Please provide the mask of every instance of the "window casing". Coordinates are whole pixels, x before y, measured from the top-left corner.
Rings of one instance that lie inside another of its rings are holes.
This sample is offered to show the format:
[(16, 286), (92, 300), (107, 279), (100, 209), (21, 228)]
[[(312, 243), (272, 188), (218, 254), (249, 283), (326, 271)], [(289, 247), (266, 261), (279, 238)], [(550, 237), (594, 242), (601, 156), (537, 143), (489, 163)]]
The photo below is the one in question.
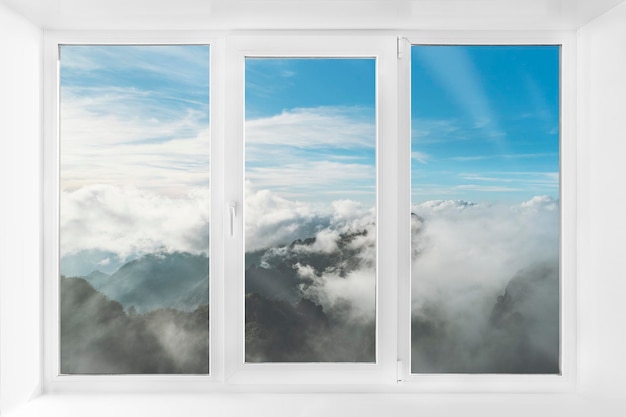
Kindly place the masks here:
[[(198, 34), (155, 35), (148, 33), (65, 33), (47, 32), (45, 40), (44, 105), (44, 205), (44, 381), (46, 391), (76, 390), (187, 391), (215, 390), (224, 385), (271, 386), (273, 390), (324, 389), (326, 383), (345, 390), (410, 391), (557, 391), (570, 389), (574, 380), (575, 218), (575, 145), (574, 106), (575, 74), (574, 37), (550, 33), (491, 34), (469, 33), (391, 34), (374, 32), (356, 36), (343, 36), (327, 33), (244, 36), (240, 35)], [(58, 139), (58, 77), (55, 53), (59, 44), (209, 44), (211, 48), (211, 175), (212, 181), (211, 218), (211, 371), (209, 376), (58, 376), (58, 307), (54, 276), (58, 270), (58, 215)], [(409, 45), (416, 44), (562, 44), (561, 103), (561, 199), (562, 203), (561, 234), (561, 360), (563, 372), (561, 376), (522, 375), (411, 375), (409, 367), (410, 345), (410, 182), (410, 88), (410, 58)], [(242, 208), (244, 204), (243, 140), (244, 136), (244, 63), (246, 57), (367, 57), (376, 59), (377, 127), (377, 313), (376, 364), (329, 364), (325, 363), (265, 364), (244, 363), (243, 317), (244, 253)], [(229, 232), (231, 206), (235, 208), (232, 237)]]
[[(392, 66), (395, 40), (391, 38), (330, 38), (311, 36), (293, 38), (268, 36), (259, 38), (237, 37), (233, 39), (227, 57), (227, 65), (232, 69), (226, 82), (232, 94), (228, 94), (226, 106), (228, 127), (232, 129), (226, 136), (237, 140), (226, 140), (225, 155), (235, 156), (230, 166), (237, 167), (225, 181), (225, 203), (233, 202), (239, 207), (243, 207), (244, 195), (243, 178), (244, 172), (243, 147), (244, 129), (244, 81), (245, 59), (249, 57), (313, 58), (352, 57), (374, 58), (376, 62), (377, 176), (377, 270), (376, 299), (377, 323), (376, 363), (298, 363), (264, 364), (244, 363), (244, 335), (240, 328), (227, 325), (225, 335), (227, 379), (239, 383), (285, 383), (336, 383), (347, 384), (367, 381), (371, 383), (380, 382), (395, 373), (395, 361), (390, 353), (395, 351), (395, 326), (393, 322), (395, 294), (393, 280), (382, 281), (382, 277), (394, 276), (391, 264), (384, 260), (393, 253), (382, 243), (391, 241), (390, 231), (393, 226), (389, 221), (393, 216), (394, 207), (390, 203), (395, 200), (393, 178), (381, 174), (393, 165), (393, 142), (382, 139), (394, 136), (393, 112), (387, 112), (395, 105), (393, 96), (395, 76)], [(244, 323), (244, 263), (243, 216), (237, 216), (234, 238), (225, 237), (225, 298), (233, 301), (226, 305), (225, 317), (236, 318), (235, 323)]]
[[(402, 365), (402, 379), (418, 385), (423, 385), (434, 391), (447, 391), (454, 390), (474, 392), (483, 391), (555, 391), (571, 388), (575, 377), (575, 260), (575, 226), (576, 212), (575, 173), (576, 161), (575, 136), (575, 67), (576, 57), (575, 40), (570, 36), (552, 33), (508, 33), (495, 37), (477, 33), (470, 33), (460, 37), (457, 33), (441, 32), (434, 36), (411, 35), (399, 40), (399, 51), (402, 56), (410, 56), (410, 45), (560, 45), (560, 134), (560, 170), (561, 178), (560, 199), (561, 203), (560, 236), (560, 357), (561, 375), (465, 374), (411, 374), (410, 364), (411, 350), (411, 339), (409, 334), (403, 333), (399, 334), (399, 355)], [(401, 311), (399, 315), (399, 329), (410, 327), (411, 306), (410, 283), (401, 279), (399, 283), (401, 296), (399, 300)], [(400, 89), (400, 128), (402, 138), (411, 137), (410, 88)], [(406, 191), (400, 193), (401, 206), (410, 208), (410, 160), (408, 156), (402, 161), (401, 188)], [(410, 86), (410, 58), (400, 62), (400, 85)], [(410, 214), (406, 213), (401, 219), (405, 224), (399, 228), (400, 241), (410, 241)], [(401, 276), (409, 276), (411, 254), (407, 251), (400, 254), (402, 267)], [(401, 154), (410, 155), (411, 150), (409, 143), (401, 141)]]

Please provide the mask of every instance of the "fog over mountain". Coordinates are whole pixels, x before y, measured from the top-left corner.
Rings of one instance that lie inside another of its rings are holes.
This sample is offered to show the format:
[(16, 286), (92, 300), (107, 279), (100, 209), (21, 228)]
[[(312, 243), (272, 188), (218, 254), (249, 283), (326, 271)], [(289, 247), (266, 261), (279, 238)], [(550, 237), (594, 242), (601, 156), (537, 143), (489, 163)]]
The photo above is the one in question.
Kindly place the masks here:
[(413, 207), (412, 316), (412, 371), (420, 373), (559, 373), (559, 216), (558, 201), (544, 195), (515, 206), (469, 204), (465, 202), (430, 202)]
[[(426, 202), (412, 207), (412, 372), (558, 373), (559, 367), (559, 201), (539, 195), (521, 204), (503, 205), (447, 200)], [(245, 273), (246, 361), (357, 361), (375, 361), (376, 271), (375, 211), (351, 200), (336, 200), (329, 209), (282, 198), (268, 191), (249, 192), (250, 207), (246, 212), (246, 268)], [(161, 346), (174, 346), (178, 334), (173, 319), (194, 313), (208, 304), (208, 213), (195, 208), (203, 201), (187, 197), (175, 200), (190, 215), (177, 223), (186, 232), (176, 237), (166, 231), (176, 225), (161, 225), (159, 216), (146, 216), (156, 230), (145, 234), (132, 231), (125, 235), (120, 228), (106, 232), (102, 240), (74, 235), (79, 241), (61, 257), (62, 274), (83, 277), (99, 292), (97, 297), (105, 297), (93, 314), (76, 323), (80, 311), (93, 301), (84, 300), (65, 311), (71, 319), (64, 318), (72, 356), (80, 362), (78, 340), (87, 353), (100, 338), (99, 325), (108, 332), (124, 334), (117, 322), (136, 330), (133, 317), (143, 317), (145, 328), (150, 317), (169, 317), (170, 324), (161, 326), (157, 336), (172, 336), (159, 342)], [(114, 217), (119, 201), (112, 197), (117, 192), (107, 188), (103, 198), (92, 195), (83, 204), (99, 204), (105, 220)], [(143, 204), (160, 204), (143, 194), (126, 193), (128, 207), (139, 207)], [(158, 230), (165, 232), (162, 244), (155, 245)], [(141, 349), (129, 354), (131, 363), (135, 354), (146, 356)], [(92, 233), (88, 222), (77, 222)], [(64, 222), (74, 222), (69, 211)], [(115, 250), (115, 242), (122, 242), (119, 250)], [(127, 340), (142, 336), (143, 330)]]
[[(412, 207), (412, 372), (559, 373), (559, 202), (547, 196), (539, 196), (512, 206), (451, 200), (429, 201)], [(312, 236), (248, 253), (246, 263), (246, 292), (256, 297), (246, 299), (247, 361), (316, 361), (335, 360), (340, 346), (346, 347), (344, 360), (360, 360), (353, 342), (340, 338), (318, 350), (325, 336), (333, 334), (332, 326), (342, 331), (338, 334), (359, 334), (362, 340), (366, 327), (370, 329), (370, 358), (374, 358), (375, 288), (375, 232), (373, 217), (362, 216), (365, 211), (356, 204), (346, 201), (335, 204), (335, 212), (328, 215)], [(273, 223), (278, 230), (288, 230), (295, 234), (311, 228), (313, 216), (302, 216), (304, 207), (293, 211), (279, 205), (273, 215), (277, 220), (264, 222), (267, 230)], [(314, 326), (298, 324), (301, 317), (296, 308), (301, 300), (310, 301), (319, 308), (328, 324)], [(267, 317), (292, 317), (283, 330), (268, 321)], [(274, 313), (256, 319), (248, 310), (257, 308)]]
[(91, 284), (95, 289), (111, 299), (121, 303), (126, 311), (131, 307), (140, 313), (160, 308), (172, 308), (184, 311), (189, 311), (209, 302), (209, 258), (205, 255), (197, 255), (176, 252), (172, 253), (157, 253), (145, 255), (126, 263), (110, 275), (97, 270), (80, 276)]
[(346, 222), (342, 221), (335, 222), (334, 227), (323, 228), (313, 237), (295, 240), (291, 244), (269, 248), (261, 254), (255, 252), (254, 259), (259, 264), (250, 262), (246, 272), (246, 360), (251, 362), (266, 361), (313, 362), (333, 361), (352, 362), (371, 362), (375, 360), (375, 224), (354, 221)]
[(83, 277), (89, 282), (100, 292), (123, 305), (125, 309), (133, 307), (140, 313), (160, 308), (172, 308), (184, 311), (190, 311), (204, 304), (208, 304), (209, 288), (209, 258), (204, 255), (195, 255), (177, 252), (172, 254), (162, 253), (146, 255), (127, 263), (112, 275), (108, 276), (96, 271)]
[(186, 253), (157, 253), (143, 256), (125, 264), (111, 275), (96, 270), (83, 277), (62, 277), (60, 281), (61, 319), (61, 370), (65, 373), (208, 373), (209, 325), (209, 261), (207, 255), (194, 255)]
[(133, 310), (126, 312), (121, 304), (96, 291), (88, 282), (81, 278), (62, 278), (60, 280), (60, 345), (61, 373), (74, 374), (116, 374), (188, 373), (205, 374), (209, 371), (209, 311), (207, 305), (200, 306), (193, 311), (185, 312), (172, 309), (157, 309), (145, 314), (138, 314)]

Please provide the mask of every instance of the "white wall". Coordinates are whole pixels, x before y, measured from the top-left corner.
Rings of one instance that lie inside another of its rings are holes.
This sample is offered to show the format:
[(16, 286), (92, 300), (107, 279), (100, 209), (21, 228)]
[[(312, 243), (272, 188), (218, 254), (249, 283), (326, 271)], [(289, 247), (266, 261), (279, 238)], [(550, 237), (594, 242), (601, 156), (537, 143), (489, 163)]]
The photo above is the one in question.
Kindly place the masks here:
[[(303, 416), (310, 415), (374, 416), (387, 415), (454, 415), (509, 416), (578, 415), (626, 416), (626, 339), (625, 335), (626, 253), (626, 197), (622, 183), (626, 177), (626, 164), (623, 160), (626, 146), (626, 2), (581, 29), (579, 61), (578, 207), (579, 211), (578, 308), (579, 384), (578, 393), (570, 395), (331, 395), (289, 395), (215, 394), (208, 396), (102, 396), (80, 397), (44, 396), (20, 408), (20, 415), (83, 416), (133, 415), (138, 414), (155, 416), (194, 415), (205, 408), (207, 415)], [(0, 205), (0, 310), (3, 326), (0, 330), (0, 384), (3, 413), (24, 399), (37, 384), (39, 361), (24, 363), (11, 360), (18, 357), (39, 358), (37, 344), (21, 344), (20, 340), (39, 340), (39, 308), (38, 285), (40, 262), (40, 146), (39, 137), (40, 45), (39, 30), (0, 6), (0, 132), (1, 194), (4, 200)], [(32, 334), (26, 337), (13, 326), (3, 325), (8, 321), (19, 321), (19, 328)], [(19, 317), (6, 317), (6, 311), (20, 311)]]
[(625, 309), (626, 279), (626, 166), (624, 158), (626, 154), (626, 2), (622, 4), (580, 29), (579, 49), (579, 165), (578, 170), (579, 200), (579, 329), (579, 365), (580, 387), (585, 392), (626, 397), (626, 313)]
[[(32, 341), (39, 341), (40, 305), (39, 289), (40, 271), (40, 214), (41, 210), (40, 187), (41, 162), (40, 157), (40, 59), (41, 31), (0, 4), (0, 278), (0, 316), (2, 323), (0, 330), (0, 379), (1, 411), (5, 412), (28, 398), (39, 383), (39, 346)], [(33, 359), (26, 363), (14, 359), (25, 356)]]

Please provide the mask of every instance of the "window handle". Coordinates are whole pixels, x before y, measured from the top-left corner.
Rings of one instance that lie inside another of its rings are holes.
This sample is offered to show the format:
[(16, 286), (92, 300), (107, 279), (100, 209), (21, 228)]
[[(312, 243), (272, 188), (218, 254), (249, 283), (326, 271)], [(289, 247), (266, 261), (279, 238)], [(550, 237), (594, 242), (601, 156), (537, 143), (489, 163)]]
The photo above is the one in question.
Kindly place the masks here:
[(230, 237), (234, 237), (234, 220), (236, 216), (236, 213), (237, 203), (233, 201), (232, 200), (229, 204), (229, 227)]

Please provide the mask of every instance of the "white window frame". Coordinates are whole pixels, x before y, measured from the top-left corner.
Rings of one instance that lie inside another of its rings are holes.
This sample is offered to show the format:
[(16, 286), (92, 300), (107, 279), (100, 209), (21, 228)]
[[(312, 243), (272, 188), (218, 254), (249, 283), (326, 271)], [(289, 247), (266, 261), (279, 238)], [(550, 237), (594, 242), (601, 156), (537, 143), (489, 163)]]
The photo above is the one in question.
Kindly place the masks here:
[(233, 324), (226, 326), (226, 380), (231, 383), (258, 384), (262, 383), (279, 384), (351, 384), (394, 383), (396, 373), (396, 301), (397, 275), (394, 261), (395, 225), (392, 220), (397, 211), (397, 183), (394, 171), (397, 139), (395, 110), (396, 106), (395, 36), (337, 36), (329, 35), (279, 36), (266, 35), (254, 36), (237, 36), (230, 39), (227, 55), (228, 75), (227, 84), (227, 126), (225, 151), (228, 161), (227, 166), (232, 168), (226, 176), (225, 191), (225, 202), (235, 202), (238, 207), (244, 207), (244, 163), (243, 159), (244, 129), (244, 74), (246, 57), (275, 57), (288, 58), (307, 57), (376, 58), (376, 124), (377, 184), (376, 224), (377, 233), (376, 292), (376, 363), (244, 363), (244, 261), (244, 216), (237, 216), (234, 238), (225, 238), (225, 285), (227, 302), (225, 313), (228, 322)]
[[(400, 116), (401, 155), (410, 155), (411, 143), (411, 45), (551, 45), (560, 46), (560, 144), (559, 148), (560, 166), (560, 301), (560, 375), (516, 374), (412, 374), (410, 366), (411, 354), (410, 322), (411, 318), (411, 279), (401, 280), (399, 284), (399, 328), (399, 353), (401, 381), (419, 391), (434, 392), (566, 392), (574, 389), (576, 381), (576, 154), (576, 39), (575, 33), (531, 31), (509, 32), (477, 32), (440, 31), (436, 32), (411, 32), (403, 34), (398, 40), (400, 83)], [(400, 277), (411, 277), (410, 233), (410, 218), (411, 196), (410, 189), (411, 167), (410, 156), (400, 159), (400, 206), (404, 209), (400, 219), (401, 223), (399, 240), (404, 243), (400, 245)]]
[[(43, 360), (42, 379), (44, 392), (207, 392), (218, 391), (329, 392), (566, 392), (575, 389), (576, 322), (576, 34), (571, 32), (449, 31), (398, 32), (373, 30), (357, 32), (299, 31), (227, 33), (221, 32), (45, 31), (43, 46), (43, 206)], [(210, 374), (205, 376), (191, 375), (58, 375), (58, 368), (58, 197), (58, 45), (90, 45), (159, 44), (210, 44), (210, 71), (211, 175)], [(561, 149), (561, 375), (492, 375), (410, 374), (410, 65), (410, 44), (508, 45), (523, 44), (561, 45)], [(377, 103), (377, 313), (376, 364), (331, 363), (263, 364), (244, 363), (244, 308), (243, 217), (241, 211), (244, 204), (244, 62), (246, 56), (288, 57), (376, 57)], [(229, 202), (238, 204), (234, 237), (229, 237)]]
[[(44, 34), (43, 67), (43, 92), (44, 112), (43, 171), (44, 175), (43, 192), (43, 313), (43, 370), (42, 383), (44, 392), (94, 392), (101, 391), (124, 392), (203, 392), (222, 379), (223, 371), (222, 363), (217, 358), (223, 356), (223, 318), (220, 313), (223, 309), (223, 282), (218, 278), (222, 276), (222, 246), (218, 244), (222, 230), (222, 222), (213, 222), (222, 207), (219, 203), (223, 190), (221, 162), (223, 158), (222, 136), (224, 112), (222, 104), (223, 90), (223, 42), (218, 36), (199, 32), (176, 32), (172, 33), (152, 32), (57, 32), (51, 31)], [(209, 111), (211, 142), (211, 183), (210, 272), (210, 310), (209, 337), (210, 353), (208, 375), (60, 375), (59, 304), (58, 284), (59, 266), (59, 133), (60, 81), (59, 48), (63, 45), (208, 45), (210, 49), (209, 80), (210, 84)]]

